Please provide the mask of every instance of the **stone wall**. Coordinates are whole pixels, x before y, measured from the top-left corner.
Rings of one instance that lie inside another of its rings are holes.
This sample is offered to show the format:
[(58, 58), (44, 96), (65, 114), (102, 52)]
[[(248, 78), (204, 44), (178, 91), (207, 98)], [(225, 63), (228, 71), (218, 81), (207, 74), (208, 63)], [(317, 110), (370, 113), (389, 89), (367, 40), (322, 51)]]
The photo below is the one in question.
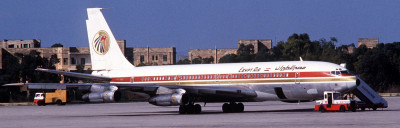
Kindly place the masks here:
[(188, 58), (191, 62), (194, 59), (199, 57), (204, 58), (209, 58), (211, 55), (214, 59), (214, 63), (218, 63), (220, 59), (221, 58), (226, 55), (231, 54), (236, 54), (237, 50), (238, 49), (191, 49), (188, 54), (189, 54)]
[(33, 40), (6, 40), (0, 41), (0, 48), (40, 48), (40, 46), (41, 40), (35, 39), (31, 39)]
[(375, 46), (379, 43), (379, 39), (377, 38), (359, 38), (358, 41), (358, 47), (362, 45), (366, 45), (366, 47), (371, 49), (375, 47), (377, 47)]
[[(226, 55), (231, 54), (237, 54), (237, 49), (190, 49), (188, 55), (188, 59), (191, 61), (196, 58), (200, 57), (203, 58), (207, 58), (211, 56), (215, 58), (214, 61), (214, 63), (218, 63), (220, 59), (221, 58)], [(254, 46), (254, 53), (256, 53), (260, 50), (264, 48), (271, 49), (272, 47), (272, 40), (266, 39), (268, 40), (239, 40), (238, 43), (238, 49), (242, 43), (244, 45), (248, 45), (250, 44)]]
[(254, 46), (254, 53), (256, 53), (263, 48), (271, 49), (272, 47), (272, 40), (268, 39), (266, 40), (239, 40), (238, 42), (238, 46), (239, 48), (241, 44), (248, 45), (250, 44)]
[(176, 62), (176, 51), (175, 47), (147, 47), (143, 48), (132, 48), (133, 54), (133, 64), (136, 66), (140, 64), (153, 65), (164, 65), (175, 64)]

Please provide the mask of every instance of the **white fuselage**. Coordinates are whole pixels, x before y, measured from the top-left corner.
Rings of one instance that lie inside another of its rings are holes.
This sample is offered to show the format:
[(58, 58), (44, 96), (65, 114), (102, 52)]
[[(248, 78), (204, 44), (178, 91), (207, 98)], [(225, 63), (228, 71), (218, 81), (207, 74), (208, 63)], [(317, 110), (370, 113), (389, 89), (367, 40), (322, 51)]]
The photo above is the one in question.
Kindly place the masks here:
[[(356, 87), (356, 77), (347, 73), (345, 68), (338, 65), (326, 62), (312, 61), (286, 61), (282, 62), (267, 62), (245, 63), (211, 64), (178, 65), (156, 66), (151, 66), (137, 67), (125, 70), (117, 70), (93, 72), (94, 75), (99, 75), (111, 77), (112, 79), (111, 83), (141, 84), (162, 85), (199, 86), (240, 86), (252, 89), (257, 93), (257, 97), (253, 98), (252, 101), (279, 100), (287, 101), (306, 100), (314, 100), (322, 98), (323, 91), (331, 91), (346, 92)], [(280, 88), (283, 95), (279, 96), (276, 88)]]

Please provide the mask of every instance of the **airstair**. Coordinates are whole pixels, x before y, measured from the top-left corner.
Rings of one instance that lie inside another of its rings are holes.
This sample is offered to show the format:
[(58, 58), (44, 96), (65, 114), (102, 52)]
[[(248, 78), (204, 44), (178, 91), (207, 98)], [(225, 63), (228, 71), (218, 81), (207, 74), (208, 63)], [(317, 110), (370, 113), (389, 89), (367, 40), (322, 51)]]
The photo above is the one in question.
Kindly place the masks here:
[(361, 110), (365, 110), (365, 108), (371, 108), (374, 110), (376, 110), (378, 108), (387, 108), (388, 106), (388, 105), (387, 101), (383, 98), (366, 83), (358, 76), (355, 76), (358, 78), (357, 83), (358, 86), (353, 90), (352, 89), (352, 93), (358, 97), (361, 101), (359, 102), (357, 102), (357, 108), (360, 108)]

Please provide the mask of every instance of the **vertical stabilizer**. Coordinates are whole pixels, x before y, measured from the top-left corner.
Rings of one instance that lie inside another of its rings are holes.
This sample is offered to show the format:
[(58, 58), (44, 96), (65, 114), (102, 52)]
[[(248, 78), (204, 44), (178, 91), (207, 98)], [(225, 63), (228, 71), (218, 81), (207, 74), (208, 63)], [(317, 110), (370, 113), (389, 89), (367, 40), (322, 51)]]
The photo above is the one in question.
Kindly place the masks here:
[(88, 20), (86, 20), (89, 44), (90, 54), (91, 56), (92, 70), (113, 70), (130, 69), (134, 67), (125, 57), (119, 47), (116, 40), (107, 23), (101, 11), (103, 8), (88, 8), (87, 10), (88, 16)]

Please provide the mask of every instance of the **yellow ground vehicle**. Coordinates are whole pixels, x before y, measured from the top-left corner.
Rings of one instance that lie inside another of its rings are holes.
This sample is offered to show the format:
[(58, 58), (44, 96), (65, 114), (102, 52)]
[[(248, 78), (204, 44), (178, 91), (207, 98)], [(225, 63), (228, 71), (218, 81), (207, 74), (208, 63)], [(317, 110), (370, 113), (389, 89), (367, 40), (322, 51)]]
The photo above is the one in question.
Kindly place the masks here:
[(55, 92), (37, 93), (35, 95), (34, 99), (34, 103), (38, 104), (39, 106), (43, 106), (47, 104), (55, 104), (53, 103), (60, 105), (65, 105), (67, 101), (67, 91), (65, 90), (57, 89), (59, 90), (55, 90)]

